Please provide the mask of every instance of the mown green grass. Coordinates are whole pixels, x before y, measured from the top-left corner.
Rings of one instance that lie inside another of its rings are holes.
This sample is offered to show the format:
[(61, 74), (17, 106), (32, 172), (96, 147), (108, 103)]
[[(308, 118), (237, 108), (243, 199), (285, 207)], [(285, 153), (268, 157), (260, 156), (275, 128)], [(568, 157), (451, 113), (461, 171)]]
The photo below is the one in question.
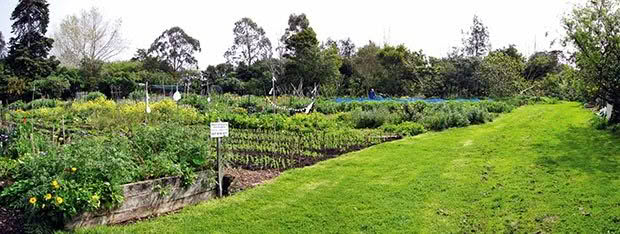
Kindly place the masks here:
[(409, 233), (498, 232), (529, 232), (610, 233), (620, 232), (620, 138), (603, 131), (592, 130), (588, 122), (592, 115), (574, 102), (555, 105), (539, 105), (523, 107), (500, 117), (494, 123), (428, 134), (380, 145), (306, 168), (288, 171), (270, 183), (230, 197), (187, 208), (180, 213), (126, 226), (101, 227), (77, 230), (80, 233), (310, 233), (323, 232), (342, 233), (405, 232)]

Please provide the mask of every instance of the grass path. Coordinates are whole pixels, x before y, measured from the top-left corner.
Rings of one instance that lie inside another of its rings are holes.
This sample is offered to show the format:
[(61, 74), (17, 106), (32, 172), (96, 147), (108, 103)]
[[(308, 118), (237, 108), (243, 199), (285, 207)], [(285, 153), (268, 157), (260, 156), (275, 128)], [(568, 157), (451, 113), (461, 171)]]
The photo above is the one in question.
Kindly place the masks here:
[(270, 183), (221, 200), (211, 201), (185, 209), (181, 213), (131, 225), (78, 230), (84, 233), (305, 233), (328, 232), (347, 233), (400, 232), (415, 233), (446, 232), (566, 232), (595, 233), (620, 232), (620, 137), (590, 128), (588, 121), (592, 115), (574, 102), (555, 105), (539, 105), (522, 107), (488, 124), (428, 134), (376, 146), (307, 168), (288, 171)]

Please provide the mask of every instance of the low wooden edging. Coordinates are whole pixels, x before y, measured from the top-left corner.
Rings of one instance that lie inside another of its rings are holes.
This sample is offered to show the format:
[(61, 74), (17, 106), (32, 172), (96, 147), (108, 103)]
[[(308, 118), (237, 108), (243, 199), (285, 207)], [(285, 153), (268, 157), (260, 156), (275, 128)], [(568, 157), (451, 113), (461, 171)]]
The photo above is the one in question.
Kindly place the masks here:
[(65, 225), (65, 228), (70, 229), (97, 225), (116, 224), (132, 220), (151, 216), (177, 210), (185, 206), (195, 204), (212, 198), (216, 196), (216, 184), (209, 184), (209, 178), (214, 178), (215, 175), (205, 172), (199, 172), (196, 181), (191, 185), (183, 187), (181, 177), (177, 176), (139, 182), (128, 184), (122, 186), (124, 193), (124, 201), (119, 208), (109, 211), (98, 213), (85, 213), (76, 217), (70, 222)]

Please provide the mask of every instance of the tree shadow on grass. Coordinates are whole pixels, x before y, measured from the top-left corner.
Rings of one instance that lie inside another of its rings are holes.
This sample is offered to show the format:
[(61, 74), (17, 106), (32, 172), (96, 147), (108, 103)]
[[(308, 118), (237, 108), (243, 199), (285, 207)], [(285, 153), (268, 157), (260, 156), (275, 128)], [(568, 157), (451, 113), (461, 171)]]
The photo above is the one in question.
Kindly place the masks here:
[(607, 131), (596, 130), (590, 127), (576, 127), (572, 126), (563, 131), (559, 132), (554, 136), (560, 143), (548, 144), (543, 143), (536, 149), (541, 156), (536, 161), (537, 164), (545, 167), (554, 169), (567, 168), (577, 169), (588, 173), (599, 172), (607, 174), (615, 178), (619, 176), (620, 168), (620, 136)]

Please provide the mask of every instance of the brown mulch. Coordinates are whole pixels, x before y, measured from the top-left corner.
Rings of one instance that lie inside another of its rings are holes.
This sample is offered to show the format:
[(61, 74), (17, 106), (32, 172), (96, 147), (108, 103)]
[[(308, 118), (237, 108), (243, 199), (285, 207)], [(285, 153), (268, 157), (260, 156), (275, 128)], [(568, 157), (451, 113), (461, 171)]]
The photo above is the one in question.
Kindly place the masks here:
[(233, 168), (227, 168), (223, 171), (225, 175), (229, 175), (233, 177), (232, 183), (228, 189), (231, 194), (247, 189), (255, 187), (264, 183), (267, 181), (279, 176), (281, 172), (278, 170), (262, 170), (252, 171), (243, 169)]
[(0, 233), (15, 234), (20, 234), (25, 232), (23, 228), (24, 224), (24, 220), (23, 216), (21, 212), (9, 209), (0, 206)]

